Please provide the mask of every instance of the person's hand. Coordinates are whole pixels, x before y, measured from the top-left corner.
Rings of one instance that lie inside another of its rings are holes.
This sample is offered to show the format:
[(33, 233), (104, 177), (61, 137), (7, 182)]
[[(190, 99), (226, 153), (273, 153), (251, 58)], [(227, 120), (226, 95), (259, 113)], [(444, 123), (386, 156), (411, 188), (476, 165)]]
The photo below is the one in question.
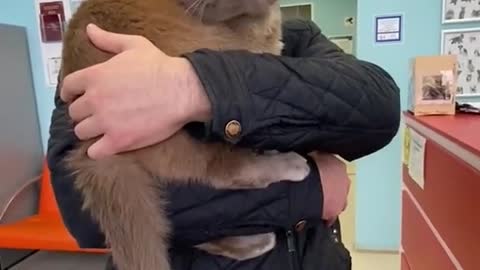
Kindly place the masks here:
[(351, 183), (349, 177), (348, 177), (345, 163), (334, 156), (335, 155), (316, 152), (311, 154), (319, 170), (323, 193), (324, 201), (322, 219), (326, 220), (328, 225), (331, 226), (342, 212), (347, 208), (347, 199)]
[(107, 32), (93, 25), (88, 25), (87, 34), (94, 45), (102, 50), (116, 54), (113, 58), (103, 63), (70, 74), (62, 81), (61, 97), (64, 102), (71, 103), (69, 107), (69, 114), (76, 125), (74, 129), (76, 136), (81, 140), (99, 138), (99, 140), (89, 148), (88, 154), (91, 158), (96, 159), (121, 152), (133, 150), (151, 145), (166, 140), (190, 121), (207, 121), (209, 116), (210, 104), (206, 95), (191, 64), (184, 58), (167, 56), (144, 37), (118, 34)]

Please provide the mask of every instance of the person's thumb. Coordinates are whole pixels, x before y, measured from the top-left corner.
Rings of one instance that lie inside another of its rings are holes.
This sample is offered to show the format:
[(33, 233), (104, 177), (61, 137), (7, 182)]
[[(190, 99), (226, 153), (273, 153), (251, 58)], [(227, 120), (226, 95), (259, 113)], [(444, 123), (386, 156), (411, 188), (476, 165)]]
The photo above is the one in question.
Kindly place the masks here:
[(100, 49), (108, 52), (117, 54), (132, 48), (137, 45), (139, 40), (137, 36), (121, 34), (106, 31), (102, 29), (94, 24), (88, 24), (86, 31), (88, 36), (90, 40), (96, 47)]
[(106, 135), (99, 139), (99, 140), (89, 147), (87, 153), (90, 158), (96, 160), (100, 159), (116, 154), (113, 144), (110, 138)]

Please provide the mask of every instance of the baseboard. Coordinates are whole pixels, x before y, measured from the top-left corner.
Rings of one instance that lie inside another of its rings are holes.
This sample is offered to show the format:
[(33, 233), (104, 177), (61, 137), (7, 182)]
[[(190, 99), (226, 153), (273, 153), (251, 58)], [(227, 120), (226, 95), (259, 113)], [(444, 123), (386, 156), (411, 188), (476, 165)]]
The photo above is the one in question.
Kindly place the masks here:
[(353, 249), (355, 252), (364, 253), (368, 253), (393, 254), (400, 254), (400, 250), (398, 249), (387, 250), (383, 249), (382, 250), (372, 249), (368, 249), (359, 247), (355, 245), (354, 244)]

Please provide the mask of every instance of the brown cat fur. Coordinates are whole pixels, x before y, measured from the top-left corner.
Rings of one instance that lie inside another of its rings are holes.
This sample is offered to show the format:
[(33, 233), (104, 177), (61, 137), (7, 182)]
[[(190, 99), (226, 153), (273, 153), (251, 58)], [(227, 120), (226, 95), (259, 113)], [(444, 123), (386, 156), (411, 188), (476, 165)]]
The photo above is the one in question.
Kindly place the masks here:
[[(309, 172), (305, 159), (294, 153), (283, 153), (259, 155), (250, 150), (238, 148), (222, 143), (201, 143), (193, 139), (184, 131), (180, 131), (162, 143), (134, 151), (95, 161), (88, 158), (86, 151), (95, 140), (83, 142), (66, 158), (67, 166), (75, 172), (75, 185), (84, 195), (84, 209), (88, 210), (104, 232), (115, 263), (119, 270), (169, 270), (168, 252), (168, 241), (170, 226), (165, 211), (166, 200), (161, 187), (171, 181), (183, 183), (193, 181), (219, 188), (237, 189), (242, 188), (261, 188), (282, 180), (302, 181)], [(243, 49), (253, 52), (279, 54), (282, 48), (280, 11), (277, 3), (273, 4), (265, 14), (252, 16), (238, 16), (225, 21), (207, 25), (200, 22), (198, 17), (189, 16), (175, 0), (87, 0), (78, 9), (69, 22), (65, 35), (61, 79), (73, 72), (108, 60), (112, 55), (97, 49), (89, 41), (85, 31), (87, 23), (94, 23), (107, 31), (144, 36), (168, 55), (176, 56), (202, 48), (218, 50)], [(222, 248), (228, 249), (228, 244), (240, 239), (230, 238), (231, 241), (206, 243), (197, 247), (211, 252), (235, 257), (235, 248), (225, 253)], [(267, 240), (271, 242), (271, 235), (267, 235)]]

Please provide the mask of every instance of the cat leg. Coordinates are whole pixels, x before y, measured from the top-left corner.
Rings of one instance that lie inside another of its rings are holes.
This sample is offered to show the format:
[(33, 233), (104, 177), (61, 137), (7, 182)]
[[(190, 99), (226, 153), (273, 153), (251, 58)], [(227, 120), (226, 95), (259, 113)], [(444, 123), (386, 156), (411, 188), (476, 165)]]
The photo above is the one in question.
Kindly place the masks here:
[[(271, 154), (254, 154), (248, 153), (243, 153), (244, 162), (236, 168), (237, 174), (232, 177), (231, 183), (234, 188), (264, 188), (269, 186), (270, 184), (286, 180), (287, 181), (302, 181), (309, 174), (310, 169), (305, 158), (294, 152)], [(219, 168), (212, 173), (218, 174), (222, 172)]]
[(138, 160), (154, 175), (164, 179), (169, 179), (174, 182), (187, 182), (194, 181), (221, 189), (242, 189), (263, 188), (280, 181), (301, 181), (310, 173), (310, 168), (305, 158), (295, 152), (260, 154), (256, 153), (252, 150), (230, 146), (226, 144), (218, 143), (207, 144), (198, 142), (184, 132), (179, 132), (168, 140), (148, 148), (141, 149), (132, 156)]

